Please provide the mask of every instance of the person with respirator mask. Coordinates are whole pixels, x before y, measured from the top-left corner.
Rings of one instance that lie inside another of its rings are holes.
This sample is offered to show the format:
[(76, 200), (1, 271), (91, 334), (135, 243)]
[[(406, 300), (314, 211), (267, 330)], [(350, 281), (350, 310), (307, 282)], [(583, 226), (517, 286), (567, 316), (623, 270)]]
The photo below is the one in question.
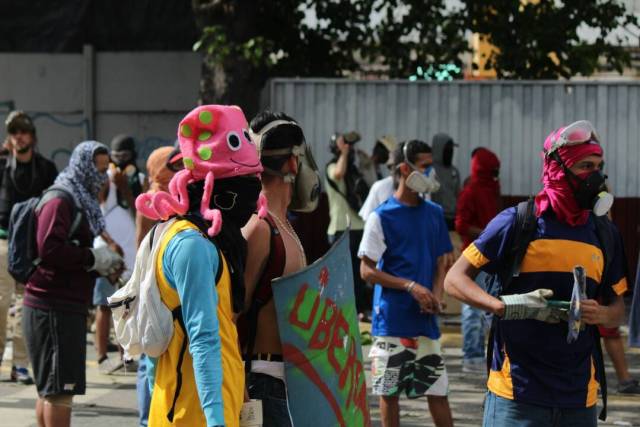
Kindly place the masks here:
[(425, 142), (412, 140), (401, 144), (393, 154), (395, 193), (367, 217), (362, 241), (358, 253), (361, 260), (360, 272), (363, 279), (370, 283), (375, 283), (372, 323), (373, 344), (369, 356), (372, 360), (372, 394), (379, 396), (383, 425), (399, 425), (399, 396), (403, 392), (410, 398), (426, 396), (435, 425), (444, 427), (453, 425), (448, 399), (448, 379), (440, 346), (440, 333), (436, 315), (442, 311), (443, 282), (446, 271), (446, 254), (452, 251), (443, 209), (438, 205), (422, 198), (421, 194), (435, 191), (439, 187), (432, 164), (431, 150)]
[[(498, 214), (466, 249), (447, 275), (444, 286), (449, 294), (465, 303), (494, 314), (489, 356), (488, 392), (484, 407), (484, 426), (511, 426), (570, 425), (597, 426), (598, 389), (602, 395), (604, 408), (599, 417), (606, 419), (606, 378), (597, 326), (617, 327), (624, 318), (623, 294), (627, 289), (625, 258), (620, 232), (606, 217), (614, 198), (606, 189), (606, 176), (603, 172), (604, 154), (597, 132), (589, 122), (582, 120), (553, 131), (543, 143), (543, 187), (524, 222), (533, 222), (531, 238), (523, 248), (522, 262), (513, 267), (511, 248), (523, 246), (523, 242), (514, 241), (514, 236), (523, 236), (518, 227), (519, 208), (511, 207)], [(549, 300), (570, 301), (574, 292), (573, 269), (580, 265), (586, 273), (586, 296), (579, 301), (579, 321), (587, 327), (569, 340), (568, 313)], [(501, 290), (498, 298), (488, 294), (475, 283), (474, 279), (481, 270), (499, 277)]]
[(287, 218), (287, 211), (312, 212), (317, 206), (320, 190), (320, 177), (301, 128), (295, 120), (283, 113), (264, 111), (256, 116), (250, 123), (250, 134), (260, 153), (260, 159), (264, 169), (262, 177), (263, 193), (267, 199), (268, 215), (261, 219), (255, 214), (243, 229), (243, 233), (248, 243), (248, 252), (245, 273), (246, 294), (245, 301), (245, 313), (239, 318), (238, 327), (245, 363), (247, 389), (250, 397), (262, 401), (264, 427), (284, 427), (292, 425), (287, 406), (287, 392), (284, 380), (284, 365), (271, 284), (273, 279), (294, 273), (306, 267), (307, 262), (304, 250), (299, 238)]

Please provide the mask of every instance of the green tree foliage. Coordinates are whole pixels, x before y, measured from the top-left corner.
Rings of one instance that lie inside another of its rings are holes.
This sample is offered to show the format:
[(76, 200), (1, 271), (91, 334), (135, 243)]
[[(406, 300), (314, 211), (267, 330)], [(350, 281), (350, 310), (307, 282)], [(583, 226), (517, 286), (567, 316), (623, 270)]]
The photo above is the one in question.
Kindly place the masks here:
[[(392, 78), (438, 79), (443, 75), (461, 77), (461, 54), (468, 51), (468, 36), (471, 32), (483, 34), (499, 49), (488, 58), (487, 67), (495, 69), (500, 78), (540, 79), (590, 75), (596, 70), (599, 58), (604, 57), (611, 66), (620, 72), (629, 61), (628, 53), (619, 46), (624, 37), (613, 33), (617, 28), (637, 24), (635, 19), (618, 0), (543, 0), (527, 2), (519, 0), (461, 0), (462, 9), (448, 9), (444, 0), (191, 0), (195, 18), (202, 35), (193, 48), (204, 53), (201, 98), (203, 102), (238, 103), (251, 115), (257, 110), (260, 90), (271, 76), (338, 77), (352, 72), (378, 70)], [(586, 43), (578, 38), (578, 29), (586, 25), (598, 31), (595, 43)]]
[[(250, 113), (255, 111), (259, 91), (270, 76), (339, 77), (349, 72), (356, 71), (373, 62), (388, 67), (388, 76), (405, 78), (414, 73), (418, 66), (437, 71), (440, 64), (450, 62), (460, 65), (460, 53), (467, 49), (460, 15), (448, 15), (444, 8), (444, 1), (350, 0), (192, 0), (196, 20), (203, 34), (193, 48), (205, 53), (201, 97), (204, 102), (239, 102)], [(402, 15), (393, 15), (398, 8), (402, 9)], [(310, 14), (316, 19), (306, 19), (306, 14)]]
[[(374, 16), (381, 16), (380, 21), (373, 26), (365, 48), (370, 60), (379, 61), (388, 67), (388, 74), (392, 77), (405, 78), (420, 69), (431, 70), (424, 78), (433, 78), (442, 70), (449, 69), (453, 63), (458, 71), (462, 65), (461, 54), (468, 50), (468, 43), (464, 35), (464, 16), (460, 10), (447, 10), (444, 0), (425, 1), (421, 0), (385, 0), (373, 2)], [(459, 72), (458, 77), (463, 76)]]
[[(597, 68), (599, 58), (604, 58), (611, 67), (620, 72), (630, 61), (628, 52), (620, 46), (627, 37), (623, 32), (621, 36), (618, 28), (638, 25), (636, 18), (628, 13), (621, 1), (609, 0), (545, 0), (526, 2), (515, 0), (462, 0), (465, 4), (465, 26), (473, 32), (486, 35), (489, 42), (498, 48), (487, 59), (486, 67), (495, 69), (499, 78), (524, 79), (545, 79), (568, 78), (579, 74), (585, 76), (592, 75)], [(589, 43), (578, 38), (578, 30), (585, 27), (593, 28), (597, 35), (595, 42)]]

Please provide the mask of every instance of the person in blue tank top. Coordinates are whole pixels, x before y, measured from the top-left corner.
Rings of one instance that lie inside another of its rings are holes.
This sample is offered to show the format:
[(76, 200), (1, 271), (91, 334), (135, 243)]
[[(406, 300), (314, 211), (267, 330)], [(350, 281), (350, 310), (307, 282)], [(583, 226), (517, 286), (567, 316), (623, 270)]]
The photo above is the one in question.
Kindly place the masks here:
[(430, 412), (437, 427), (453, 426), (448, 399), (448, 379), (440, 347), (440, 333), (436, 316), (442, 310), (443, 288), (447, 255), (452, 249), (442, 207), (432, 202), (423, 200), (420, 194), (436, 191), (439, 186), (432, 165), (431, 149), (424, 141), (413, 140), (400, 144), (393, 154), (393, 170), (395, 194), (368, 216), (358, 254), (361, 259), (361, 275), (364, 280), (375, 285), (372, 319), (372, 333), (374, 340), (370, 354), (372, 361), (372, 394), (380, 397), (381, 414), (384, 426), (399, 426), (399, 396), (403, 392), (410, 398), (427, 397)]

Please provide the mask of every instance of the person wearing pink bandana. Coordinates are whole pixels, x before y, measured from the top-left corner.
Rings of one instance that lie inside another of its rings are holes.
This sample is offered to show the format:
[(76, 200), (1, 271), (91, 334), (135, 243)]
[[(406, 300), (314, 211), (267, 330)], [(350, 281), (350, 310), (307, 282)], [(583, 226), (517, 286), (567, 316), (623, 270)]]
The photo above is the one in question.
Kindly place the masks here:
[[(604, 408), (599, 417), (606, 418), (606, 388), (598, 330), (598, 326), (616, 327), (623, 321), (624, 305), (621, 295), (627, 290), (625, 259), (620, 232), (605, 216), (613, 204), (613, 196), (606, 190), (606, 176), (603, 172), (604, 154), (597, 132), (588, 121), (579, 121), (552, 132), (544, 142), (543, 153), (542, 189), (535, 199), (535, 209), (531, 209), (531, 234), (528, 246), (523, 246), (523, 257), (514, 275), (513, 249), (523, 240), (516, 206), (506, 209), (493, 218), (478, 238), (466, 248), (445, 279), (445, 289), (454, 297), (465, 303), (494, 314), (489, 360), (488, 391), (484, 406), (484, 427), (521, 426), (597, 426), (598, 391), (602, 392)], [(582, 265), (586, 276), (586, 294), (580, 302), (581, 323), (587, 326), (573, 334), (574, 328), (568, 324), (569, 315), (563, 305), (572, 300), (574, 285), (573, 268)], [(473, 280), (480, 271), (493, 275), (501, 289), (496, 297), (484, 291)]]

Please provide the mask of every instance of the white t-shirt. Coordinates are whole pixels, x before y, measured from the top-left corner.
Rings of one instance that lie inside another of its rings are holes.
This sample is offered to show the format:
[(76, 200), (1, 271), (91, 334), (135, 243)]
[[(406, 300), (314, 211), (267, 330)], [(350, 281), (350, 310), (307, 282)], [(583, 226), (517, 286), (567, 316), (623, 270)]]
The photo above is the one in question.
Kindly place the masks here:
[(120, 206), (117, 201), (117, 189), (112, 180), (112, 172), (109, 168), (109, 192), (106, 200), (101, 205), (101, 209), (105, 218), (106, 230), (116, 243), (123, 249), (125, 265), (126, 268), (122, 276), (125, 281), (131, 276), (135, 263), (136, 251), (136, 230), (134, 217), (130, 209), (125, 209)]
[(371, 187), (367, 197), (359, 212), (359, 216), (366, 221), (369, 215), (381, 204), (394, 194), (393, 177), (389, 176), (389, 177), (376, 181)]
[[(395, 190), (393, 183), (393, 176), (389, 176), (377, 181), (373, 184), (364, 203), (359, 212), (359, 216), (366, 221), (368, 217), (375, 209), (392, 196)], [(428, 193), (423, 195), (423, 200), (431, 200), (431, 195)]]
[(362, 239), (358, 251), (358, 257), (361, 258), (365, 256), (373, 261), (377, 263), (385, 252), (387, 248), (379, 215), (374, 210), (368, 216), (365, 225)]

